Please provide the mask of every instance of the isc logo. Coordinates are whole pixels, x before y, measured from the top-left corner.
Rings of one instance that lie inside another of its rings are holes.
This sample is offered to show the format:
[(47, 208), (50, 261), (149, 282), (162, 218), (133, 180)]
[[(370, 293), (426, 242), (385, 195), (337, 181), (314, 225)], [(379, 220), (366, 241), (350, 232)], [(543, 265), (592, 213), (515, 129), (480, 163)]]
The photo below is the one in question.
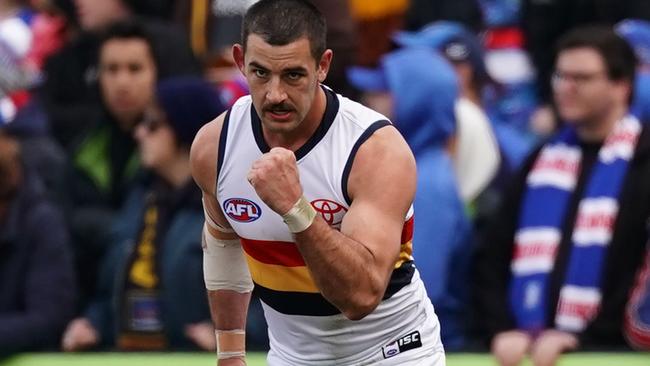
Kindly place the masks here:
[(398, 340), (398, 345), (401, 347), (407, 345), (411, 343), (415, 343), (420, 341), (418, 331), (414, 333), (410, 334)]
[(259, 206), (255, 203), (247, 199), (239, 198), (232, 198), (225, 201), (223, 205), (224, 212), (227, 216), (236, 221), (241, 222), (251, 222), (257, 220), (261, 215), (261, 210)]
[(417, 348), (422, 346), (422, 344), (419, 331), (416, 331), (404, 336), (396, 341), (394, 341), (386, 346), (382, 347), (382, 351), (384, 358), (389, 358), (411, 349)]

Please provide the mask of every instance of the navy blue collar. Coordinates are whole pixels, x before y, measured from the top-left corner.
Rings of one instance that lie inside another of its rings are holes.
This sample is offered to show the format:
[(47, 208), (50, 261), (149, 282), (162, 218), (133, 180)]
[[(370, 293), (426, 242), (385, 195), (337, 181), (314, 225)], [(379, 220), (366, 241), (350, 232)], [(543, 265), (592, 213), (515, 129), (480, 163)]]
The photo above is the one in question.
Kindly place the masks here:
[[(327, 132), (332, 124), (339, 110), (339, 102), (335, 93), (331, 90), (325, 87), (321, 86), (326, 96), (326, 108), (322, 119), (318, 127), (312, 136), (300, 148), (295, 151), (296, 160), (299, 160), (303, 157), (320, 142)], [(253, 105), (251, 103), (251, 120), (253, 132), (257, 145), (262, 153), (266, 153), (270, 151), (270, 148), (263, 135), (261, 120)]]

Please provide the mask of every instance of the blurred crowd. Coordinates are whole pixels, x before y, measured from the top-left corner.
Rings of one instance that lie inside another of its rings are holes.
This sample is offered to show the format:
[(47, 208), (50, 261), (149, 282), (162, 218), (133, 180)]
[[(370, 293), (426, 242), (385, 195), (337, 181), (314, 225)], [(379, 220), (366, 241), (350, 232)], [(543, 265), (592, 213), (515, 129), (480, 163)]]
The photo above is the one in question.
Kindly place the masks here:
[[(328, 47), (334, 50), (334, 62), (325, 84), (333, 90), (389, 116), (412, 148), (418, 164), (418, 189), (415, 201), (414, 257), (441, 324), (446, 351), (492, 351), (502, 365), (516, 365), (523, 355), (575, 349), (621, 350), (650, 348), (650, 132), (645, 121), (650, 121), (650, 2), (639, 0), (311, 0), (328, 18)], [(37, 350), (215, 350), (215, 340), (202, 275), (201, 231), (203, 224), (201, 193), (190, 177), (189, 148), (197, 131), (248, 92), (246, 82), (231, 58), (231, 45), (239, 42), (241, 15), (253, 1), (203, 0), (0, 0), (0, 355)], [(601, 120), (622, 110), (625, 118), (608, 133), (593, 136), (567, 127), (569, 120)], [(266, 326), (258, 303), (251, 303), (247, 334), (250, 349), (267, 348)]]

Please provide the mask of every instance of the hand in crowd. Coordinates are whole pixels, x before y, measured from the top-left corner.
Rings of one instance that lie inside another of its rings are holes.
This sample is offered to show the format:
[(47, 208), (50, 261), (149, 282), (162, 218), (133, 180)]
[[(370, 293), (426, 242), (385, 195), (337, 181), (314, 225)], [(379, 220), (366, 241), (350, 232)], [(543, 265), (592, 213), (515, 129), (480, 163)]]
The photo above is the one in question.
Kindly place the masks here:
[(498, 333), (494, 338), (491, 345), (491, 352), (495, 357), (499, 365), (504, 366), (516, 366), (521, 363), (531, 346), (532, 338), (527, 333), (516, 330)]
[(99, 344), (99, 336), (96, 330), (90, 322), (85, 318), (76, 318), (68, 324), (68, 326), (63, 335), (61, 345), (63, 351), (70, 352), (85, 350)]
[(568, 333), (552, 329), (548, 329), (539, 335), (532, 346), (531, 353), (531, 358), (535, 366), (551, 366), (555, 365), (558, 358), (563, 352), (576, 349), (578, 346), (578, 340), (575, 335)]
[(551, 366), (555, 365), (558, 359), (564, 352), (576, 349), (579, 344), (578, 340), (575, 335), (557, 330), (553, 329), (549, 329), (541, 333), (538, 337), (534, 339), (525, 332), (515, 330), (500, 333), (495, 336), (492, 342), (491, 351), (497, 360), (498, 364), (502, 366), (515, 366), (520, 364), (528, 352), (530, 357), (534, 366)]
[(185, 335), (191, 340), (199, 347), (203, 350), (212, 352), (216, 351), (216, 344), (214, 328), (211, 322), (203, 322), (199, 323), (190, 324), (185, 327)]

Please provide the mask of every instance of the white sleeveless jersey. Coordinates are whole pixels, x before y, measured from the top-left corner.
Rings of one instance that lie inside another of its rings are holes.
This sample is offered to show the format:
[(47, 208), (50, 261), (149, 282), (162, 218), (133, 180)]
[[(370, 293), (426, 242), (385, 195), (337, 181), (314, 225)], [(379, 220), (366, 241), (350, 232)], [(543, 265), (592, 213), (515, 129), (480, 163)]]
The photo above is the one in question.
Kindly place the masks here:
[[(438, 321), (413, 262), (411, 241), (413, 224), (412, 209), (406, 219), (402, 236), (401, 251), (384, 298), (375, 311), (360, 321), (350, 321), (321, 295), (292, 239), (291, 234), (279, 215), (266, 206), (246, 180), (247, 174), (253, 162), (270, 150), (263, 137), (260, 121), (249, 95), (238, 100), (227, 113), (220, 139), (217, 167), (218, 171), (217, 198), (226, 217), (240, 238), (255, 285), (255, 291), (261, 300), (269, 328), (270, 350), (268, 361), (270, 365), (325, 365), (406, 364), (406, 360), (414, 359), (433, 352), (442, 353)], [(324, 87), (327, 97), (327, 106), (321, 125), (310, 139), (295, 152), (304, 196), (331, 226), (338, 229), (351, 203), (347, 190), (347, 181), (355, 154), (361, 144), (378, 129), (390, 124), (384, 116), (337, 94)]]

